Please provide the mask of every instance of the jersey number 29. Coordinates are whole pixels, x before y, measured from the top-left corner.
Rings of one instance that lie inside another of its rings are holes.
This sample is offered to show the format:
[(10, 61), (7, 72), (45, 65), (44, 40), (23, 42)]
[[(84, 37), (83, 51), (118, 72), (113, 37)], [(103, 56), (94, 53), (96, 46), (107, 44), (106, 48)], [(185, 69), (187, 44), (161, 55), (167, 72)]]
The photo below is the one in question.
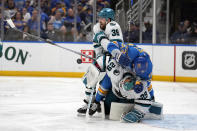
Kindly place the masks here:
[(113, 70), (111, 69), (114, 68), (116, 65), (112, 62), (108, 64), (110, 65), (107, 66), (107, 70), (109, 71)]

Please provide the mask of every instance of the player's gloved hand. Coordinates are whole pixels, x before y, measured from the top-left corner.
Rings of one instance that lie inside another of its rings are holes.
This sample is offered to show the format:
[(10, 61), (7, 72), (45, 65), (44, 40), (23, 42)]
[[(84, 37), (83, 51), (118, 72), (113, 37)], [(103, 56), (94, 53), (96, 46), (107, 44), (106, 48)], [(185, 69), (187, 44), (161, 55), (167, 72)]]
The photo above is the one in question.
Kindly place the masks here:
[(93, 42), (98, 43), (100, 43), (101, 40), (105, 38), (106, 39), (108, 39), (104, 32), (101, 31), (101, 32), (95, 34), (93, 40)]
[(136, 81), (135, 85), (134, 86), (134, 91), (137, 93), (141, 93), (143, 90), (143, 85), (141, 81)]
[(134, 108), (133, 110), (127, 113), (123, 113), (121, 116), (121, 117), (120, 121), (123, 122), (133, 123), (138, 122), (142, 119), (143, 119), (145, 114), (142, 112)]
[(91, 115), (95, 114), (96, 111), (101, 112), (101, 106), (99, 102), (95, 101), (91, 104), (89, 111), (89, 115)]
[(117, 55), (116, 54), (116, 58), (115, 56), (117, 62), (121, 65), (124, 66), (129, 66), (130, 62), (130, 60), (125, 54), (121, 53)]

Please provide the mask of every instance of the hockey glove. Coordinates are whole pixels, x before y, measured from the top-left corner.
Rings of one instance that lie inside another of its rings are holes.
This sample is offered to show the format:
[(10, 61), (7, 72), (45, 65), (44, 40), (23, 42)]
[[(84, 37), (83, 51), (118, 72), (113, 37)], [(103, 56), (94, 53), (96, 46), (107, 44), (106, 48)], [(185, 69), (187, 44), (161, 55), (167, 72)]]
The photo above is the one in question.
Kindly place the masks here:
[(123, 113), (121, 117), (121, 122), (126, 122), (131, 123), (140, 122), (141, 119), (143, 119), (145, 114), (138, 110), (134, 108), (133, 110), (127, 113)]
[(96, 110), (97, 112), (101, 112), (101, 106), (99, 102), (95, 101), (95, 102), (91, 104), (89, 111), (89, 115), (91, 115), (95, 114)]
[(102, 39), (108, 39), (104, 32), (101, 31), (101, 32), (95, 34), (93, 40), (93, 42), (98, 43), (100, 43)]
[(125, 54), (121, 53), (119, 54), (117, 54), (115, 58), (116, 58), (116, 60), (120, 65), (125, 66), (129, 66), (130, 62), (130, 60)]

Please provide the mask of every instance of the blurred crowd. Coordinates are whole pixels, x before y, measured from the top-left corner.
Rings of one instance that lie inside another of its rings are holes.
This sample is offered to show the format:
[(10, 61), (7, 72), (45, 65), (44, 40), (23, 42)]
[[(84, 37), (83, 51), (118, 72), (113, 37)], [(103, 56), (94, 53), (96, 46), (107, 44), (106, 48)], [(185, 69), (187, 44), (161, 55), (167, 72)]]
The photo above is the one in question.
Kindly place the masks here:
[[(180, 22), (177, 27), (175, 27), (174, 31), (175, 32), (171, 31), (169, 41), (169, 43), (176, 44), (188, 44), (197, 45), (197, 23), (195, 22), (190, 22), (189, 20), (185, 20), (181, 22)], [(130, 22), (128, 30), (124, 33), (124, 40), (127, 42), (139, 43), (140, 31), (139, 25), (138, 23)], [(145, 43), (152, 43), (152, 23), (148, 21), (149, 22), (144, 22), (144, 28), (142, 32), (142, 42)], [(161, 39), (158, 30), (156, 33), (156, 43), (161, 43)]]
[[(77, 8), (75, 5), (75, 0), (40, 0), (40, 3), (36, 0), (4, 0), (4, 10), (10, 10), (16, 12), (12, 19), (17, 28), (23, 31), (36, 35), (38, 35), (44, 38), (48, 38), (54, 41), (75, 41), (87, 41), (91, 41), (92, 37), (90, 36), (92, 35), (91, 28), (93, 20), (93, 4), (94, 0), (77, 0)], [(13, 30), (9, 29), (7, 25), (5, 25), (5, 40), (34, 40), (31, 38), (27, 37), (20, 33), (17, 33)], [(110, 3), (110, 0), (97, 0), (97, 12), (101, 10), (101, 9), (105, 7), (109, 7)], [(0, 6), (2, 6), (2, 0), (0, 2)], [(0, 17), (2, 16), (0, 12)], [(40, 8), (38, 8), (40, 4)]]
[(185, 20), (185, 21), (179, 23), (179, 24), (176, 31), (173, 34), (172, 32), (171, 38), (171, 42), (175, 44), (197, 44), (197, 24), (196, 22), (192, 22), (192, 24), (189, 20)]
[[(40, 4), (37, 0), (0, 0), (0, 7), (2, 7), (2, 3), (4, 3), (4, 10), (10, 10), (16, 13), (12, 19), (17, 28), (25, 32), (36, 35), (40, 36), (43, 38), (48, 38), (54, 41), (60, 42), (71, 41), (80, 41), (78, 42), (87, 41), (92, 41), (93, 11), (93, 4), (94, 0), (77, 0), (77, 6), (75, 6), (75, 0), (40, 0)], [(197, 44), (197, 23), (187, 20), (183, 20), (185, 21), (180, 22), (177, 27), (173, 29), (170, 33), (169, 43), (178, 44)], [(140, 31), (140, 27), (139, 23), (130, 22), (127, 30), (123, 32), (124, 36), (124, 41), (127, 42), (139, 43)], [(11, 41), (38, 41), (26, 36), (13, 30), (9, 29), (9, 26), (5, 24), (4, 27), (4, 40)], [(142, 42), (145, 43), (152, 43), (152, 23), (148, 21), (143, 23)], [(103, 8), (110, 7), (110, 3), (114, 3), (110, 0), (97, 0), (96, 7), (97, 5), (97, 13)], [(156, 41), (158, 43), (162, 43), (159, 32), (156, 32), (157, 36)], [(0, 22), (1, 20), (2, 14), (0, 9)], [(42, 8), (37, 8), (40, 6)]]

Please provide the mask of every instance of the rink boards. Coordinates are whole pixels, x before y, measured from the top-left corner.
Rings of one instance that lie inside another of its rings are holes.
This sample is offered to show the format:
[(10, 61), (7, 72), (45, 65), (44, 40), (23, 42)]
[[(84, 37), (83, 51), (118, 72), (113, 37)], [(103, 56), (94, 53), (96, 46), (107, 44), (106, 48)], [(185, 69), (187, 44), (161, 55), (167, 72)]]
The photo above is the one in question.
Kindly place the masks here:
[[(46, 76), (69, 77), (82, 77), (86, 71), (89, 65), (92, 61), (89, 59), (85, 58), (61, 48), (51, 45), (45, 43), (31, 42), (3, 42), (3, 54), (0, 58), (0, 75), (3, 76)], [(137, 46), (142, 48), (150, 54), (153, 64), (153, 80), (174, 81), (197, 82), (197, 46), (176, 45), (154, 44), (156, 45), (148, 44), (141, 44)], [(71, 42), (73, 43), (56, 43), (59, 45), (90, 56), (93, 56), (93, 51), (92, 44), (87, 42), (85, 43)], [(78, 58), (82, 60), (82, 64), (78, 64), (77, 62)]]

